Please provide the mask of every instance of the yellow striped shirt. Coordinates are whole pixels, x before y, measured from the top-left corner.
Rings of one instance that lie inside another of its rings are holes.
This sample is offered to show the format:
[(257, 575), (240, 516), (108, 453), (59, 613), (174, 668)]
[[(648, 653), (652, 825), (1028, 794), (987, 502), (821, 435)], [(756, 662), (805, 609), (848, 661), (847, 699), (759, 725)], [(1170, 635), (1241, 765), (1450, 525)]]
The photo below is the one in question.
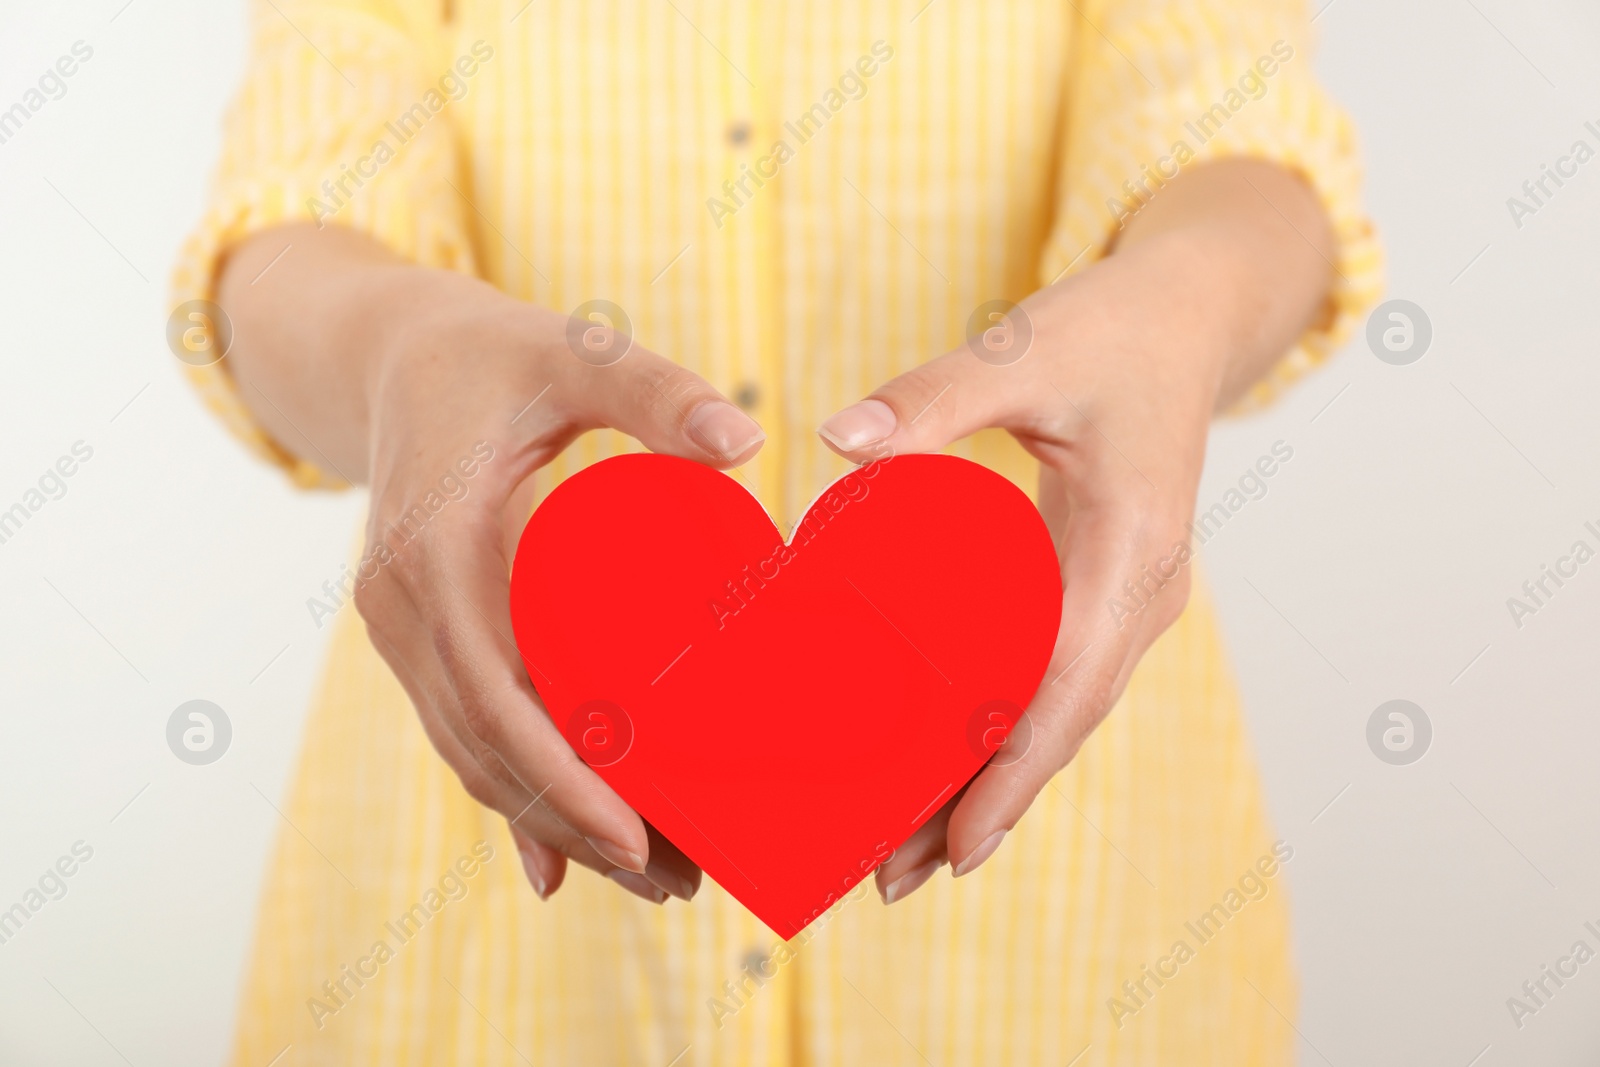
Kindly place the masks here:
[[(906, 0), (757, 4), (725, 0), (278, 0), (257, 5), (250, 66), (230, 113), (211, 205), (174, 272), (175, 300), (212, 297), (217, 256), (245, 235), (286, 220), (313, 219), (360, 228), (417, 262), (480, 274), (515, 296), (567, 312), (593, 299), (621, 306), (638, 341), (695, 369), (761, 421), (769, 442), (742, 475), (784, 526), (845, 466), (813, 437), (818, 422), (883, 381), (961, 342), (970, 313), (988, 299), (1013, 299), (1103, 256), (1123, 217), (1194, 161), (1232, 154), (1274, 159), (1306, 176), (1327, 209), (1338, 240), (1337, 273), (1324, 315), (1246, 401), (1257, 404), (1333, 349), (1379, 286), (1379, 250), (1359, 203), (1359, 169), (1348, 121), (1314, 83), (1300, 0)], [(1282, 1064), (1290, 1061), (1295, 988), (1288, 960), (1284, 877), (1203, 583), (1183, 618), (1147, 654), (1118, 707), (979, 873), (956, 882), (942, 876), (891, 909), (866, 889), (786, 946), (710, 882), (693, 903), (651, 907), (580, 869), (548, 904), (528, 889), (501, 818), (476, 806), (429, 745), (406, 698), (350, 611), (341, 613), (286, 811), (299, 831), (279, 840), (264, 891), (234, 1052), (236, 1064), (554, 1064)], [(225, 362), (189, 371), (209, 404), (254, 448), (308, 487), (339, 483), (264, 436), (234, 394)], [(1035, 489), (1036, 467), (1006, 435), (987, 431), (952, 448)], [(549, 469), (543, 490), (573, 469), (638, 444), (605, 430), (586, 435)]]

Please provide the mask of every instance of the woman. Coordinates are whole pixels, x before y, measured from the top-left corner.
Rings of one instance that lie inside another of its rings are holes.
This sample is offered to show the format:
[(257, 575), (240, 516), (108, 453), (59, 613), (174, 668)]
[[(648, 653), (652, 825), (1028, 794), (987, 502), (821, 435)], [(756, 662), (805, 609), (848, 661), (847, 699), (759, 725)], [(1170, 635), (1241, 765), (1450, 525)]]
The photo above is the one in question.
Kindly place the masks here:
[[(393, 550), (345, 575), (307, 610), (336, 631), (315, 705), (264, 895), (234, 1063), (826, 1063), (1279, 1064), (1291, 1061), (1295, 1003), (1281, 867), (1293, 845), (1273, 840), (1210, 606), (1188, 567), (1187, 535), (1212, 412), (1261, 401), (1332, 348), (1378, 284), (1348, 123), (1314, 85), (1298, 0), (919, 0), (871, 5), (430, 0), (275, 0), (258, 8), (249, 72), (230, 114), (213, 205), (176, 272), (178, 299), (215, 299), (236, 327), (228, 358), (194, 373), (210, 404), (304, 486), (370, 485), (367, 544)], [(785, 528), (825, 484), (867, 456), (950, 448), (1035, 490), (1060, 549), (1065, 595), (1056, 655), (1028, 715), (1032, 740), (989, 767), (876, 871), (877, 897), (847, 899), (805, 936), (783, 945), (614, 795), (559, 737), (508, 638), (508, 549), (535, 501), (570, 471), (641, 446), (737, 472)]]

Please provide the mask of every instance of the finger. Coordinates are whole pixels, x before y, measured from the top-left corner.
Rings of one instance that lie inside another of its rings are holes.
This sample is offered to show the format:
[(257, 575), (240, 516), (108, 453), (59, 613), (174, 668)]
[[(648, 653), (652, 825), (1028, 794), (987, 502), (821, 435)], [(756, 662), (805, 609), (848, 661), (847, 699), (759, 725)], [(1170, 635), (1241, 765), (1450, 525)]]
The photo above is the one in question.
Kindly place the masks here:
[(668, 893), (643, 875), (617, 867), (598, 854), (581, 838), (565, 837), (560, 845), (548, 844), (519, 828), (518, 822), (539, 824), (539, 832), (548, 832), (550, 820), (530, 816), (533, 812), (509, 822), (526, 875), (541, 899), (547, 899), (563, 882), (569, 861), (577, 862), (603, 875), (627, 891), (651, 903), (663, 904)]
[(649, 846), (642, 819), (578, 757), (551, 721), (529, 679), (530, 670), (510, 635), (508, 569), (499, 553), (493, 522), (467, 520), (453, 525), (412, 570), (402, 572), (403, 581), (429, 621), (430, 642), (461, 711), (460, 720), (473, 737), (489, 747), (520, 784), (610, 863), (638, 874), (645, 870)]
[(991, 763), (976, 777), (950, 819), (946, 844), (956, 878), (971, 872), (993, 854), (1042, 789), (1074, 757), (1084, 740), (1110, 709), (1138, 657), (1159, 630), (1157, 611), (1145, 611), (1120, 626), (1106, 605), (1122, 592), (1123, 576), (1140, 572), (1138, 560), (1148, 553), (1143, 537), (1133, 535), (1129, 518), (1098, 510), (1076, 512), (1068, 521), (1063, 570), (1063, 607), (1060, 635), (1044, 680), (1027, 710), (1033, 737), (1027, 751), (1013, 761)]
[[(547, 899), (563, 882), (569, 858), (558, 849), (542, 843), (511, 824), (512, 834), (521, 858), (526, 876), (541, 899)], [(622, 888), (651, 903), (663, 904), (668, 894), (639, 874), (617, 868), (595, 854), (585, 865), (597, 870)]]
[[(530, 795), (491, 751), (465, 731), (452, 728), (446, 709), (453, 698), (436, 664), (419, 654), (407, 655), (375, 628), (371, 633), (372, 641), (408, 693), (431, 743), (457, 775), (467, 793), (480, 803), (504, 815), (514, 835), (533, 841), (557, 855), (569, 858), (604, 874), (615, 866), (603, 858), (564, 820), (544, 804), (544, 797)], [(547, 892), (553, 892), (559, 882), (552, 868)]]
[[(618, 868), (599, 853), (536, 796), (524, 801), (527, 793), (510, 776), (488, 773), (449, 728), (444, 726), (436, 709), (440, 697), (431, 696), (415, 683), (416, 674), (381, 635), (374, 634), (374, 641), (409, 691), (433, 743), (446, 761), (456, 770), (467, 790), (476, 800), (507, 815), (509, 826), (526, 876), (541, 899), (547, 899), (563, 883), (569, 859), (596, 871), (647, 902), (662, 904), (667, 893), (637, 873)], [(441, 693), (448, 693), (442, 682), (434, 687)], [(486, 758), (498, 762), (491, 752)]]
[(961, 794), (947, 802), (882, 864), (875, 873), (876, 887), (885, 904), (892, 904), (904, 898), (928, 881), (947, 860), (946, 841), (949, 819)]
[(659, 905), (664, 903), (669, 894), (648, 879), (645, 875), (613, 867), (605, 876), (622, 888), (646, 901)]
[[(609, 864), (642, 873), (648, 846), (641, 819), (572, 752), (539, 703), (509, 632), (508, 582), (494, 524), (472, 514), (464, 501), (464, 520), (430, 526), (421, 533), (422, 542), (394, 557), (379, 579), (356, 591), (362, 613), (383, 643), (381, 650), (407, 686), (421, 713), (431, 707), (441, 728), (430, 729), (430, 737), (475, 797), (528, 828), (523, 818), (553, 819), (559, 826), (534, 835), (582, 862), (582, 853), (591, 850)], [(498, 790), (473, 780), (485, 776), (501, 778)], [(525, 811), (535, 797), (540, 810)]]
[[(446, 679), (437, 648), (428, 642), (418, 601), (403, 582), (386, 577), (381, 583), (372, 583), (361, 593), (361, 610), (374, 644), (406, 689), (434, 746), (457, 773), (470, 796), (506, 815), (527, 877), (541, 899), (547, 899), (563, 882), (569, 858), (607, 876), (640, 898), (660, 905), (667, 893), (638, 873), (620, 868), (596, 849), (597, 839), (586, 837), (545, 800), (554, 783), (533, 795), (485, 742), (468, 729), (452, 683)], [(675, 887), (687, 884), (691, 895), (699, 880), (667, 856), (663, 868), (676, 874)], [(518, 676), (512, 687), (526, 687), (526, 676)], [(478, 527), (492, 536), (496, 533), (485, 523)], [(641, 868), (645, 859), (634, 857)]]
[(536, 894), (544, 901), (560, 887), (564, 880), (567, 867), (567, 858), (557, 850), (538, 841), (511, 825), (510, 829), (526, 875)]
[(646, 829), (649, 841), (649, 860), (644, 875), (653, 885), (682, 900), (688, 901), (693, 898), (701, 883), (702, 873), (700, 868), (657, 830), (647, 822)]
[(984, 361), (965, 345), (917, 367), (885, 383), (866, 398), (839, 411), (823, 422), (818, 432), (828, 446), (845, 457), (861, 463), (881, 455), (886, 447), (895, 454), (937, 451), (951, 442), (990, 426), (1026, 430), (1028, 403), (1039, 385), (1048, 390), (1048, 383), (1034, 381), (1034, 366), (1026, 361), (1002, 365)]
[(504, 768), (492, 768), (486, 758), (493, 755), (466, 731), (451, 726), (453, 697), (436, 664), (401, 631), (392, 638), (380, 628), (368, 623), (369, 640), (390, 667), (411, 700), (430, 743), (457, 776), (464, 790), (476, 801), (506, 816), (513, 830), (524, 820), (535, 800)]
[(581, 359), (563, 361), (558, 378), (564, 402), (579, 425), (612, 427), (634, 437), (654, 452), (680, 456), (719, 467), (738, 465), (754, 455), (766, 438), (759, 425), (700, 376), (662, 356), (634, 345), (617, 362), (599, 366)]

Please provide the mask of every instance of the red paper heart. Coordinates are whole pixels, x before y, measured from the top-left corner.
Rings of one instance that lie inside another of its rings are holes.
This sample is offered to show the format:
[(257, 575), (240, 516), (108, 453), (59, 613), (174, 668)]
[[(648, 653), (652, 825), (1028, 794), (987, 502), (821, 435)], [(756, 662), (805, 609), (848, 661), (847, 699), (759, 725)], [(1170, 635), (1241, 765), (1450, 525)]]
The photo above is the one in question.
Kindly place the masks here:
[(1011, 482), (977, 464), (945, 455), (908, 455), (868, 465), (840, 479), (812, 505), (788, 545), (754, 497), (733, 478), (691, 461), (659, 455), (626, 455), (592, 465), (555, 488), (529, 521), (517, 549), (510, 604), (517, 641), (539, 694), (568, 742), (622, 798), (780, 936), (790, 939), (871, 872), (975, 774), (1004, 739), (1041, 682), (1060, 624), (1061, 586), (1054, 546), (1037, 509)]

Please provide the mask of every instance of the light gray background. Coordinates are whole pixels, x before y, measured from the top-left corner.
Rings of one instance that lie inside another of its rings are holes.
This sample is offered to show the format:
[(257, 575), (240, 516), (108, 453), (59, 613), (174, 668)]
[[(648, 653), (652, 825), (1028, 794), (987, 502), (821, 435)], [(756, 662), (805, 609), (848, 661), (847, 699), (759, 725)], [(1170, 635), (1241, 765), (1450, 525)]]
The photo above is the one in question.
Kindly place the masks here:
[[(1600, 961), (1592, 962), (1519, 1031), (1504, 1004), (1521, 986), (1600, 921), (1598, 645), (1600, 561), (1591, 562), (1519, 631), (1504, 602), (1600, 518), (1596, 299), (1600, 284), (1600, 160), (1592, 161), (1519, 231), (1504, 204), (1520, 185), (1600, 124), (1600, 11), (1583, 0), (1334, 0), (1319, 17), (1321, 73), (1359, 121), (1369, 165), (1369, 202), (1388, 248), (1391, 295), (1420, 303), (1434, 323), (1432, 350), (1407, 368), (1380, 364), (1360, 340), (1265, 417), (1218, 427), (1200, 502), (1208, 506), (1279, 438), (1295, 456), (1201, 553), (1225, 620), (1279, 832), (1298, 849), (1288, 870), (1303, 988), (1301, 1062), (1347, 1065), (1581, 1064), (1600, 1055)], [(343, 563), (361, 505), (358, 496), (302, 495), (244, 455), (197, 404), (163, 343), (167, 270), (180, 237), (195, 219), (244, 47), (242, 4), (178, 0), (6, 6), (0, 17), (0, 109), (81, 38), (95, 55), (0, 153), (0, 359), (0, 508), (9, 506), (78, 438), (95, 456), (0, 552), (0, 821), (0, 909), (10, 905), (80, 838), (95, 855), (0, 954), (0, 1062), (24, 1064), (216, 1064), (227, 1043), (260, 877), (327, 631), (312, 628), (303, 602)], [(181, 764), (165, 747), (166, 719), (180, 702), (216, 700), (233, 720), (233, 750), (208, 768)], [(1431, 751), (1411, 767), (1380, 763), (1364, 741), (1371, 710), (1393, 697), (1418, 702), (1435, 727)]]

